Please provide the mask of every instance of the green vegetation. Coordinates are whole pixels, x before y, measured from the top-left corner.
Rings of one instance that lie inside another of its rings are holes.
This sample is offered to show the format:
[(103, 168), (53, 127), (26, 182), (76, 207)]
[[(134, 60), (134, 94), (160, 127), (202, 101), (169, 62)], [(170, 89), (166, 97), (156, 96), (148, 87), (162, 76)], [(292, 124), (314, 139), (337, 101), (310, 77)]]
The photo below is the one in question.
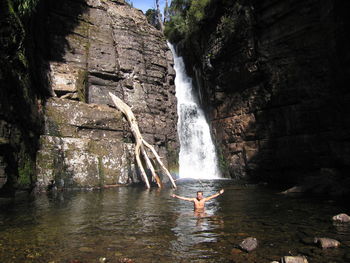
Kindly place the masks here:
[(164, 32), (167, 38), (172, 42), (179, 42), (180, 40), (188, 38), (190, 35), (198, 30), (202, 21), (206, 16), (207, 8), (211, 0), (173, 0), (168, 10), (170, 18), (166, 23)]
[(77, 81), (76, 82), (76, 86), (78, 93), (78, 97), (80, 101), (85, 102), (87, 101), (87, 94), (88, 76), (88, 72), (85, 70), (79, 70), (78, 75)]
[(33, 161), (28, 158), (29, 159), (25, 159), (21, 166), (18, 170), (18, 177), (17, 181), (19, 189), (20, 188), (30, 188), (31, 186), (31, 179), (34, 173), (34, 169), (33, 165), (34, 165)]
[[(1, 156), (5, 156), (12, 161), (8, 163), (7, 170), (8, 182), (4, 193), (10, 195), (16, 188), (25, 189), (31, 189), (35, 180), (35, 154), (37, 147), (37, 143), (42, 122), (41, 116), (38, 111), (37, 98), (41, 95), (33, 84), (34, 74), (35, 69), (33, 66), (34, 57), (32, 52), (33, 44), (33, 36), (31, 32), (36, 8), (40, 0), (5, 0), (1, 2), (0, 41), (0, 75), (2, 83), (0, 105), (1, 118), (0, 123), (0, 130), (4, 130), (6, 134), (11, 134), (11, 139), (6, 137), (0, 140), (9, 145), (0, 154)], [(11, 122), (11, 126), (6, 124)]]
[(219, 168), (222, 174), (225, 175), (229, 174), (229, 165), (226, 159), (225, 155), (221, 146), (217, 145), (216, 145), (218, 160), (218, 162)]
[[(183, 40), (191, 42), (199, 40), (200, 36), (204, 36), (205, 32), (209, 30), (215, 30), (216, 38), (224, 42), (229, 42), (235, 34), (239, 23), (238, 19), (242, 16), (238, 14), (243, 11), (243, 7), (238, 1), (224, 0), (173, 0), (167, 11), (168, 13), (168, 18), (165, 24), (165, 28), (164, 32), (168, 40), (173, 43), (178, 43)], [(212, 29), (208, 29), (209, 26)]]
[(35, 9), (39, 1), (40, 0), (8, 0), (8, 2), (9, 8), (11, 12), (16, 14), (21, 18), (30, 16), (31, 15), (35, 12)]
[(100, 187), (103, 187), (105, 184), (105, 177), (103, 164), (102, 159), (103, 158), (99, 156), (98, 159), (98, 169), (99, 183)]
[(161, 26), (158, 19), (158, 14), (156, 9), (148, 9), (145, 14), (147, 19), (148, 23), (152, 25), (159, 30), (161, 29)]

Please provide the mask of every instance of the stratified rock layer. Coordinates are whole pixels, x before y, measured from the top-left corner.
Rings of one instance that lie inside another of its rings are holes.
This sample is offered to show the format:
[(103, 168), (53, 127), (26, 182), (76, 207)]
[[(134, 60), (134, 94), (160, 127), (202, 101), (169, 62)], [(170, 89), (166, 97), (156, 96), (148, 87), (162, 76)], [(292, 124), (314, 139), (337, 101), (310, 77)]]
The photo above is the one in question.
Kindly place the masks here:
[(225, 173), (237, 178), (254, 178), (258, 180), (280, 183), (296, 183), (307, 175), (317, 176), (316, 182), (327, 181), (328, 186), (319, 191), (339, 191), (346, 179), (350, 166), (350, 124), (348, 115), (350, 102), (349, 84), (349, 52), (346, 45), (346, 40), (349, 33), (349, 24), (345, 10), (349, 10), (349, 3), (334, 1), (258, 1), (218, 1), (212, 1), (208, 9), (207, 19), (201, 22), (199, 31), (194, 33), (182, 46), (183, 53), (187, 61), (188, 69), (196, 78), (202, 103), (207, 110), (220, 156), (220, 164)]
[(114, 1), (89, 0), (85, 1), (68, 0), (63, 3), (50, 1), (46, 8), (49, 14), (47, 18), (49, 35), (48, 39), (50, 46), (48, 57), (52, 87), (52, 91), (58, 98), (49, 100), (46, 105), (46, 126), (45, 133), (41, 138), (41, 148), (38, 154), (38, 186), (45, 189), (52, 179), (60, 186), (69, 187), (90, 187), (120, 183), (137, 182), (138, 178), (134, 164), (133, 145), (127, 122), (124, 122), (120, 112), (106, 105), (112, 105), (108, 92), (114, 93), (131, 107), (138, 121), (141, 132), (149, 143), (154, 144), (167, 165), (171, 168), (176, 165), (177, 139), (176, 124), (177, 120), (172, 55), (161, 32), (149, 24), (141, 11), (131, 7), (122, 0)]

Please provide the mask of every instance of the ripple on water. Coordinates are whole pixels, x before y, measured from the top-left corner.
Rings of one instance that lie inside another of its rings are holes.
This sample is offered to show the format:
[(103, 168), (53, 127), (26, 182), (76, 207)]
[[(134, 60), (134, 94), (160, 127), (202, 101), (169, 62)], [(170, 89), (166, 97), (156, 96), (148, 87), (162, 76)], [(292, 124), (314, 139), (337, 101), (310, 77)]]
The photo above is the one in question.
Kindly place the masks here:
[[(32, 200), (16, 202), (0, 211), (0, 262), (65, 262), (76, 259), (86, 262), (97, 262), (98, 258), (104, 257), (115, 263), (119, 257), (127, 257), (139, 262), (232, 262), (267, 262), (278, 259), (284, 255), (306, 255), (313, 262), (345, 262), (349, 256), (350, 238), (350, 224), (333, 223), (330, 219), (333, 215), (346, 210), (333, 203), (299, 197), (287, 197), (275, 194), (264, 188), (253, 186), (237, 186), (227, 180), (205, 181), (198, 182), (189, 180), (179, 184), (177, 194), (185, 196), (194, 196), (196, 191), (203, 190), (205, 195), (213, 194), (222, 187), (226, 189), (224, 195), (210, 201), (207, 205), (207, 210), (205, 216), (195, 216), (191, 203), (171, 198), (172, 190), (154, 190), (148, 191), (137, 187), (110, 189), (105, 191), (60, 193), (51, 196), (41, 195)], [(245, 238), (251, 236), (256, 237), (260, 243), (258, 249), (250, 254), (234, 252), (233, 248)], [(315, 236), (325, 236), (339, 240), (343, 245), (337, 249), (323, 250), (314, 246), (312, 241)]]

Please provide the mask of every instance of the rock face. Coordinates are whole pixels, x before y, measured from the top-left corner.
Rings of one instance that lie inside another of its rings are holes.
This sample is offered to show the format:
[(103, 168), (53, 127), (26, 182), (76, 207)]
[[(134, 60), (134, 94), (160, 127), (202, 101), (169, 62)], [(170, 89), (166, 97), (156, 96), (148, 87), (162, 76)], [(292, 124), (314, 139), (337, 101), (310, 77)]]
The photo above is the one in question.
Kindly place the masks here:
[(45, 134), (40, 138), (40, 150), (37, 155), (38, 177), (38, 187), (44, 189), (52, 179), (60, 186), (69, 187), (90, 187), (138, 181), (138, 173), (134, 166), (133, 145), (127, 122), (123, 121), (122, 115), (115, 109), (109, 108), (108, 104), (112, 105), (108, 92), (114, 93), (131, 107), (139, 123), (141, 132), (147, 141), (154, 145), (170, 169), (176, 166), (178, 147), (176, 125), (177, 121), (173, 63), (171, 53), (162, 34), (148, 23), (142, 12), (129, 6), (125, 1), (68, 0), (63, 2), (49, 1), (44, 8), (49, 15), (41, 19), (47, 24), (49, 49), (47, 57), (51, 82), (52, 93), (58, 97), (49, 99), (46, 104)]
[(26, 18), (18, 13), (18, 9), (10, 7), (13, 1), (1, 1), (0, 6), (1, 11), (0, 28), (0, 81), (1, 85), (0, 92), (0, 197), (5, 196), (13, 196), (15, 189), (30, 189), (33, 184), (33, 180), (35, 172), (35, 159), (39, 136), (41, 132), (43, 118), (41, 108), (41, 99), (46, 93), (45, 86), (41, 84), (34, 72), (37, 68), (34, 60), (27, 54), (33, 51), (32, 47), (33, 41), (29, 32), (31, 24), (29, 18), (31, 14), (27, 14)]
[(114, 109), (104, 105), (89, 104), (57, 98), (51, 98), (46, 105), (46, 122), (45, 135), (42, 135), (40, 141), (41, 148), (37, 155), (37, 186), (41, 189), (45, 189), (53, 179), (57, 188), (64, 187), (68, 188), (81, 187), (92, 187), (137, 182), (138, 179), (133, 162), (133, 145), (125, 133), (123, 118), (122, 114)]
[(349, 35), (349, 24), (345, 10), (349, 10), (349, 3), (328, 0), (321, 3), (314, 1), (219, 1), (212, 1), (207, 19), (202, 21), (199, 32), (193, 35), (190, 40), (181, 44), (183, 56), (187, 59), (188, 71), (195, 77), (202, 103), (207, 112), (221, 160), (223, 171), (235, 178), (253, 178), (257, 180), (284, 183), (296, 183), (307, 175), (326, 177), (322, 175), (322, 169), (332, 169), (338, 174), (334, 181), (340, 182), (331, 192), (347, 180), (346, 174), (350, 166), (349, 119), (346, 112), (350, 112), (350, 92), (345, 87), (349, 81), (349, 52), (346, 47), (345, 40)]

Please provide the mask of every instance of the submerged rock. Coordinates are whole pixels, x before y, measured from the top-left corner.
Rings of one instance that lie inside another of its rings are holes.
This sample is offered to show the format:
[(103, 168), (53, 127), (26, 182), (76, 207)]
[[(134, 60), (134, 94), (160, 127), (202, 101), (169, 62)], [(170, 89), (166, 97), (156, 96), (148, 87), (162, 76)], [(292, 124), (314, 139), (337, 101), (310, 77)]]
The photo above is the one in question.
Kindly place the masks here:
[(258, 245), (258, 242), (256, 238), (253, 237), (249, 237), (245, 239), (239, 244), (239, 248), (244, 251), (246, 252), (250, 252), (256, 249)]
[(340, 246), (340, 242), (334, 239), (328, 238), (317, 238), (317, 236), (314, 240), (314, 243), (318, 244), (322, 249), (339, 247)]
[(342, 213), (337, 215), (336, 215), (332, 217), (332, 219), (333, 221), (345, 223), (350, 222), (350, 216), (344, 213)]
[(132, 259), (128, 258), (121, 258), (117, 261), (120, 263), (134, 263), (134, 261)]
[(304, 192), (304, 189), (300, 186), (296, 186), (292, 187), (280, 193), (283, 194), (297, 193), (301, 193)]
[(86, 252), (90, 253), (94, 251), (92, 248), (86, 247), (80, 247), (79, 250), (81, 252)]
[(307, 257), (301, 256), (285, 256), (281, 258), (281, 263), (308, 263), (307, 259), (305, 258)]

